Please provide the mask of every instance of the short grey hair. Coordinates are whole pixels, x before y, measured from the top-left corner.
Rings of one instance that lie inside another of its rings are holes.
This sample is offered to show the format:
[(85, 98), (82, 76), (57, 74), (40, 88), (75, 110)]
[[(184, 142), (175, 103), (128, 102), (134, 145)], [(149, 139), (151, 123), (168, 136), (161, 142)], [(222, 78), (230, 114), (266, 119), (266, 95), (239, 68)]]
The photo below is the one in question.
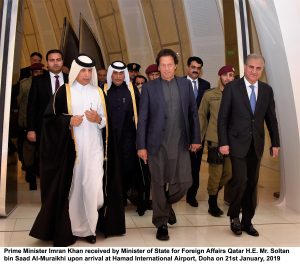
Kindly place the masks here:
[(263, 56), (259, 54), (251, 53), (253, 54), (249, 54), (246, 58), (245, 62), (246, 66), (248, 64), (249, 60), (254, 59), (261, 59), (263, 62), (265, 66), (265, 60)]

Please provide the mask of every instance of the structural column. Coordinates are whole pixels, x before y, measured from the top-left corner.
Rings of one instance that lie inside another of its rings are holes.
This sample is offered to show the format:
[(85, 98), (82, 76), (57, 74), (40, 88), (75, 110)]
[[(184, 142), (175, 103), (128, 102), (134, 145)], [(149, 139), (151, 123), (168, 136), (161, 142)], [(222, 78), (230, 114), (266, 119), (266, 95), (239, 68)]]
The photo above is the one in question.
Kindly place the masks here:
[(300, 132), (299, 128), (300, 122), (300, 90), (299, 66), (300, 58), (299, 46), (300, 40), (300, 17), (299, 0), (293, 0), (286, 1), (278, 0), (264, 0), (259, 1), (253, 0), (249, 0), (250, 7), (252, 12), (261, 48), (262, 53), (266, 61), (266, 73), (268, 82), (273, 88), (275, 97), (276, 107), (280, 131), (281, 145), (280, 156), (281, 180), (280, 203), (300, 213), (300, 180), (299, 176), (300, 170)]

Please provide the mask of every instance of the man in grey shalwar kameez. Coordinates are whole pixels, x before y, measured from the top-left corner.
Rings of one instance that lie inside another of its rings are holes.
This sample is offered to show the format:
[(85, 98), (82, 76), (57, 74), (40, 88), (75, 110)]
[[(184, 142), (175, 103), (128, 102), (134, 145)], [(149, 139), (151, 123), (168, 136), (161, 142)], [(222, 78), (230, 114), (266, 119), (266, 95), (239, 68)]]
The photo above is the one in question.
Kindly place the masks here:
[(178, 60), (175, 52), (169, 49), (164, 49), (159, 52), (156, 60), (161, 72), (161, 78), (149, 82), (144, 84), (140, 101), (139, 117), (137, 133), (137, 141), (138, 155), (146, 162), (148, 161), (151, 174), (152, 199), (153, 215), (152, 222), (158, 228), (156, 238), (160, 240), (169, 240), (167, 223), (172, 224), (176, 223), (176, 217), (171, 205), (180, 200), (186, 193), (192, 182), (189, 150), (195, 152), (201, 147), (200, 142), (200, 134), (198, 114), (193, 91), (191, 83), (187, 79), (175, 77), (175, 71)]

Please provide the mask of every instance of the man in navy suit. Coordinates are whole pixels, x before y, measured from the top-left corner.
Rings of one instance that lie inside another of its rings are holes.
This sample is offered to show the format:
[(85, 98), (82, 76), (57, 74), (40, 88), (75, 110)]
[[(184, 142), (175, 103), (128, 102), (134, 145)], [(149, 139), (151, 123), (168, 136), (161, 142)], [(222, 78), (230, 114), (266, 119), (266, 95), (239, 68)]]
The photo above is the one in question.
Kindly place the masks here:
[[(187, 63), (187, 77), (192, 83), (193, 88), (196, 101), (198, 110), (200, 105), (200, 104), (205, 91), (210, 89), (210, 83), (204, 79), (200, 78), (202, 72), (203, 62), (201, 58), (194, 56), (188, 58)], [(199, 174), (203, 152), (203, 148), (198, 151), (194, 153), (190, 152), (191, 161), (192, 175), (193, 182), (187, 193), (186, 197), (186, 201), (193, 207), (198, 207), (198, 202), (196, 198), (197, 192), (199, 188)], [(204, 144), (204, 140), (202, 146), (202, 148)]]
[(194, 152), (201, 148), (199, 121), (195, 99), (191, 82), (184, 78), (179, 78), (175, 76), (175, 72), (178, 62), (176, 53), (170, 49), (163, 49), (158, 54), (156, 60), (158, 66), (161, 73), (161, 77), (146, 83), (143, 86), (140, 102), (139, 116), (137, 132), (137, 147), (139, 157), (149, 164), (151, 175), (152, 201), (153, 213), (152, 222), (158, 228), (156, 236), (157, 240), (169, 240), (167, 223), (172, 224), (176, 223), (176, 217), (171, 205), (180, 200), (186, 193), (192, 182), (189, 151)]
[[(244, 67), (244, 77), (233, 81), (227, 84), (224, 89), (218, 119), (218, 132), (220, 152), (225, 155), (230, 155), (232, 166), (231, 200), (227, 215), (230, 217), (230, 223), (232, 232), (236, 235), (241, 235), (243, 230), (253, 236), (259, 236), (258, 231), (252, 226), (252, 219), (255, 213), (257, 202), (257, 186), (259, 174), (260, 163), (264, 148), (264, 123), (265, 121), (270, 135), (271, 143), (270, 153), (274, 157), (278, 156), (280, 143), (273, 91), (271, 87), (267, 84), (259, 81), (263, 71), (265, 62), (261, 55), (251, 54), (246, 59)], [(242, 209), (242, 220), (239, 219), (240, 209)]]

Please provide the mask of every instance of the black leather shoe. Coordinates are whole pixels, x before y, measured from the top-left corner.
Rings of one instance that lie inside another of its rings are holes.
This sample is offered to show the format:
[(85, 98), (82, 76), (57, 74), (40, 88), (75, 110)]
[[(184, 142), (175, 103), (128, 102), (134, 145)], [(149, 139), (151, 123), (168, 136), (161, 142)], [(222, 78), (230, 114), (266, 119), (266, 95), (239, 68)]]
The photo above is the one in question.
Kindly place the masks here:
[(137, 212), (139, 216), (143, 216), (145, 213), (146, 209), (142, 207), (138, 207), (136, 211)]
[(231, 230), (234, 234), (238, 236), (242, 234), (241, 224), (239, 218), (237, 217), (230, 220), (231, 225), (230, 223)]
[(219, 210), (215, 208), (213, 209), (214, 208), (209, 208), (208, 211), (208, 213), (215, 217), (220, 217), (223, 213), (219, 208)]
[(168, 229), (167, 225), (163, 225), (159, 227), (157, 231), (156, 238), (159, 240), (164, 241), (169, 240)]
[(224, 213), (217, 205), (217, 208), (219, 212), (220, 215), (223, 215)]
[(241, 224), (241, 230), (246, 232), (248, 234), (252, 236), (258, 237), (259, 235), (258, 231), (254, 228), (252, 224), (250, 226), (246, 226), (243, 224)]
[(186, 200), (189, 205), (193, 207), (198, 207), (198, 202), (195, 198), (193, 199), (188, 199)]
[(175, 213), (172, 207), (170, 209), (169, 220), (168, 218), (168, 223), (171, 225), (175, 224), (177, 221)]
[(85, 238), (87, 241), (88, 242), (92, 244), (95, 244), (96, 242), (96, 236), (92, 235), (86, 237)]
[(225, 213), (217, 206), (215, 207), (217, 208), (209, 208), (208, 210), (208, 214), (209, 212), (212, 216), (216, 217), (219, 217)]

